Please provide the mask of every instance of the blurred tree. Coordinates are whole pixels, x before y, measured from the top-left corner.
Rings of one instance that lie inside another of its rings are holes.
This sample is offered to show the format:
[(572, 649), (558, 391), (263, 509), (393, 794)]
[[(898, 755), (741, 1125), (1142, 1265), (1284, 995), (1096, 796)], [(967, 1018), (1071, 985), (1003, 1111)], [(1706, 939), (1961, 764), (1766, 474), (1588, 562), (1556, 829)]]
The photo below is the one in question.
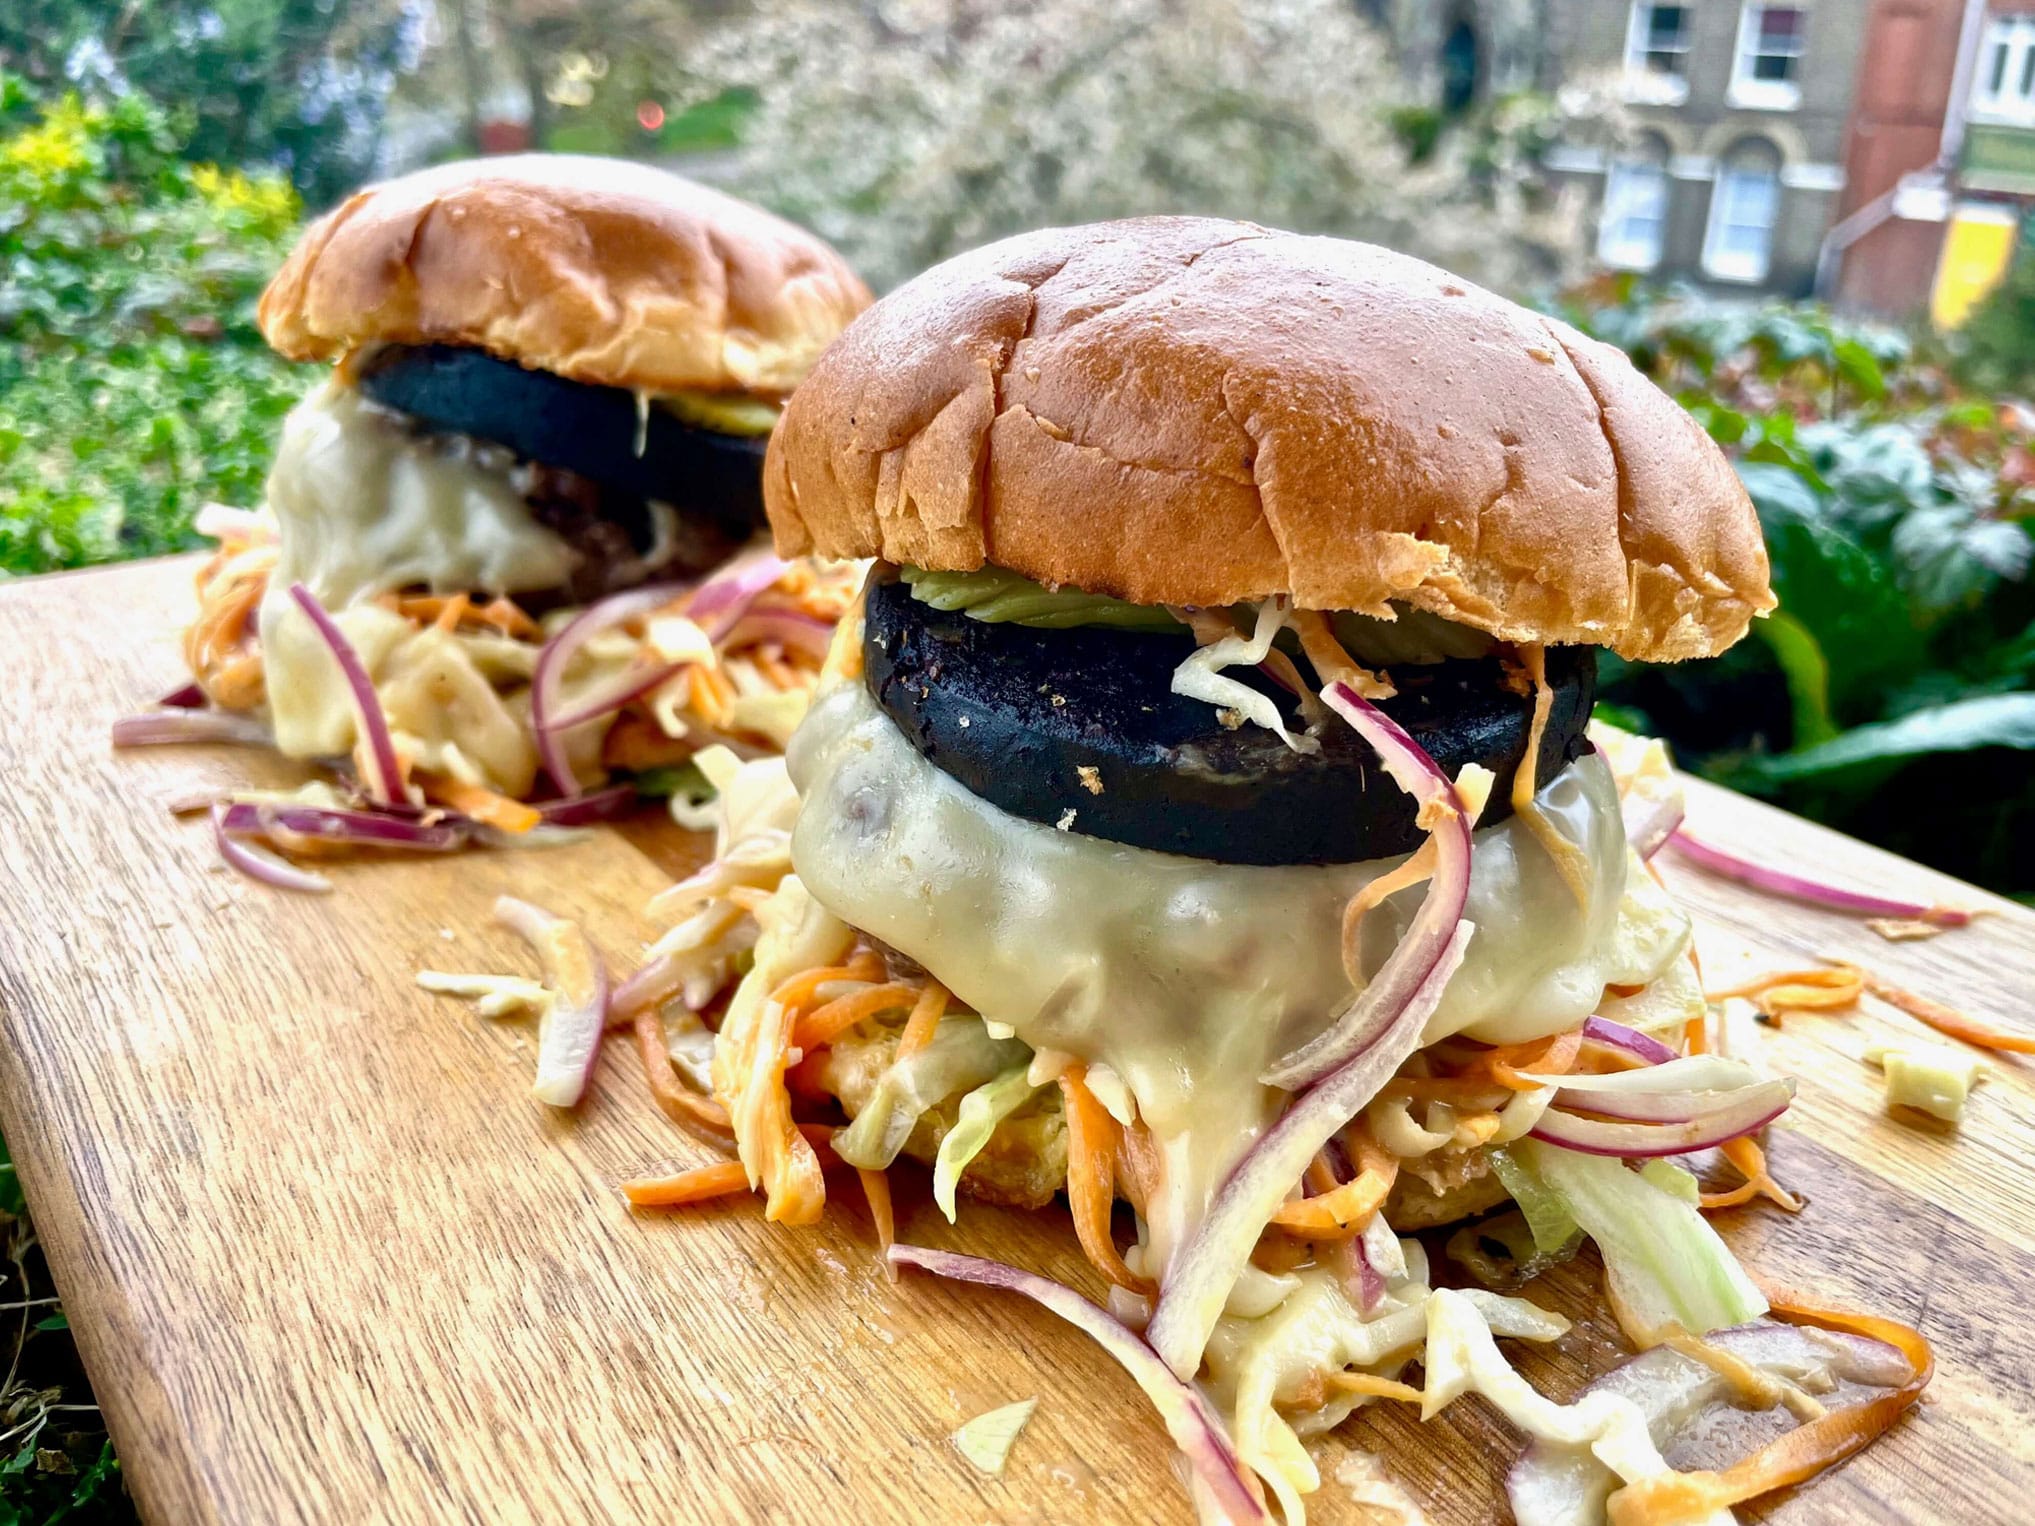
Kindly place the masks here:
[(183, 119), (183, 153), (193, 161), (283, 168), (314, 205), (330, 201), (365, 177), (373, 163), (383, 105), (398, 74), (415, 66), (430, 8), (426, 0), (7, 0), (0, 8), (0, 67), (15, 70), (44, 88), (66, 82), (102, 99), (139, 91), (171, 106)]
[(1300, 229), (1375, 238), (1511, 290), (1552, 284), (1572, 272), (1580, 255), (1581, 215), (1546, 192), (1532, 160), (1563, 114), (1601, 111), (1590, 96), (1514, 97), (1481, 106), (1415, 148), (1393, 121), (1407, 91), (1385, 40), (1344, 0), (896, 0), (892, 3), (780, 0), (730, 17), (678, 63), (695, 102), (726, 98), (732, 87), (754, 93), (735, 187), (818, 229), (883, 287), (957, 251), (1030, 226), (1154, 212), (1222, 213)]
[(2024, 227), (2016, 254), (2005, 278), (1976, 306), (1957, 333), (1958, 370), (1962, 379), (1985, 391), (2035, 392), (2035, 246)]

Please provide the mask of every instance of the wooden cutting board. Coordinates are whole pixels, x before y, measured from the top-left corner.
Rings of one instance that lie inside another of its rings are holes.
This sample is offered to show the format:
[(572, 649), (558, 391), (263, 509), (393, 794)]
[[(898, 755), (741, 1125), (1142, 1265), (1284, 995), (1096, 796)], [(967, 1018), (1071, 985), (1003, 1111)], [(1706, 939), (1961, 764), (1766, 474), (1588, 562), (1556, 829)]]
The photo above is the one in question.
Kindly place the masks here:
[[(651, 931), (639, 908), (700, 853), (696, 840), (655, 828), (553, 850), (339, 866), (330, 897), (276, 893), (220, 870), (202, 824), (172, 819), (163, 804), (193, 790), (288, 778), (276, 761), (226, 748), (109, 752), (107, 723), (176, 685), (192, 563), (183, 560), (0, 586), (0, 1117), (130, 1486), (150, 1522), (526, 1521), (1056, 1523), (1186, 1521), (1190, 1512), (1163, 1433), (1132, 1384), (1075, 1333), (1014, 1298), (914, 1277), (892, 1287), (873, 1270), (873, 1232), (851, 1185), (818, 1231), (776, 1230), (751, 1200), (667, 1215), (631, 1213), (612, 1189), (620, 1178), (705, 1158), (650, 1106), (633, 1053), (612, 1045), (585, 1108), (563, 1117), (529, 1097), (534, 1035), (417, 989), (416, 969), (529, 970), (530, 956), (486, 920), (505, 889), (584, 921), (620, 970)], [(1877, 1310), (1921, 1326), (1940, 1357), (1929, 1398), (1892, 1434), (1814, 1489), (1748, 1509), (1747, 1519), (1789, 1522), (2024, 1523), (2034, 1510), (2035, 1071), (1999, 1060), (1960, 1131), (1890, 1121), (1861, 1051), (1914, 1025), (1879, 1009), (1767, 1031), (1734, 1012), (1732, 1043), (1803, 1084), (1773, 1150), (1778, 1174), (1810, 1199), (1799, 1219), (1751, 1208), (1719, 1222), (1759, 1278), (1829, 1304)], [(1675, 887), (1702, 918), (1701, 951), (1713, 981), (1838, 953), (1998, 1022), (2035, 1028), (2035, 914), (1718, 789), (1691, 785), (1691, 820), (1714, 839), (1884, 890), (1996, 906), (2000, 915), (1929, 942), (1891, 946), (1849, 920), (1753, 895), (1669, 861)], [(1357, 1450), (1378, 1454), (1441, 1526), (1505, 1521), (1500, 1480), (1518, 1442), (1474, 1399), (1421, 1427), (1403, 1406), (1374, 1406), (1323, 1446), (1316, 1521), (1366, 1521), (1336, 1475)], [(1047, 1219), (970, 1207), (949, 1231), (919, 1183), (900, 1190), (902, 1237), (978, 1251), (1091, 1285), (1069, 1236)], [(1563, 1399), (1618, 1355), (1582, 1262), (1535, 1290), (1581, 1323), (1554, 1352), (1515, 1351), (1528, 1377)], [(1000, 1480), (979, 1475), (946, 1440), (963, 1419), (1031, 1395), (1042, 1400)]]

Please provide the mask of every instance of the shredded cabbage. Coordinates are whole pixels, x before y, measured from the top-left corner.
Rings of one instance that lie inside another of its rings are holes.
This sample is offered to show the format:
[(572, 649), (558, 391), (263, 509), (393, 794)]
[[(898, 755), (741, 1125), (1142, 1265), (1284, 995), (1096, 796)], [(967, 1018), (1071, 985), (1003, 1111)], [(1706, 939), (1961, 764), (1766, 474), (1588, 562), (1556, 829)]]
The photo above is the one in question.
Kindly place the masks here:
[(1513, 1164), (1557, 1196), (1599, 1248), (1605, 1264), (1608, 1290), (1628, 1334), (1644, 1338), (1671, 1322), (1696, 1335), (1748, 1322), (1769, 1312), (1767, 1302), (1695, 1204), (1626, 1167), (1619, 1159), (1572, 1152), (1537, 1140), (1523, 1140), (1508, 1148)]
[(1029, 1062), (1015, 1066), (968, 1093), (960, 1103), (957, 1121), (942, 1140), (936, 1159), (933, 1186), (934, 1198), (951, 1224), (956, 1218), (955, 1190), (970, 1161), (987, 1145), (997, 1126), (1039, 1090), (1028, 1079)]
[(1272, 698), (1222, 674), (1222, 668), (1238, 665), (1255, 666), (1265, 661), (1279, 632), (1290, 625), (1290, 609), (1284, 597), (1274, 597), (1258, 605), (1254, 633), (1248, 640), (1238, 635), (1227, 636), (1198, 649), (1181, 663), (1172, 676), (1171, 692), (1210, 703), (1274, 732), (1296, 753), (1310, 754), (1319, 751), (1320, 743), (1315, 737), (1290, 731)]
[(1015, 1443), (1040, 1401), (1034, 1397), (997, 1408), (968, 1420), (953, 1433), (951, 1438), (957, 1450), (977, 1469), (991, 1476), (1000, 1476)]
[(1560, 1194), (1549, 1187), (1506, 1148), (1487, 1151), (1486, 1159), (1518, 1206), (1532, 1233), (1536, 1250), (1550, 1256), (1563, 1250), (1580, 1231), (1577, 1220)]
[(949, 1096), (981, 1085), (1029, 1062), (1030, 1052), (1021, 1041), (992, 1039), (979, 1018), (964, 1013), (942, 1020), (926, 1047), (888, 1067), (855, 1120), (833, 1140), (836, 1153), (851, 1166), (875, 1170), (886, 1169), (906, 1145), (922, 1117)]
[(1163, 608), (1135, 604), (1070, 587), (1050, 589), (1005, 569), (988, 565), (970, 572), (930, 571), (906, 565), (901, 574), (916, 599), (944, 612), (959, 611), (985, 623), (1011, 623), (1040, 628), (1059, 629), (1091, 625), (1160, 633), (1178, 633), (1182, 626)]

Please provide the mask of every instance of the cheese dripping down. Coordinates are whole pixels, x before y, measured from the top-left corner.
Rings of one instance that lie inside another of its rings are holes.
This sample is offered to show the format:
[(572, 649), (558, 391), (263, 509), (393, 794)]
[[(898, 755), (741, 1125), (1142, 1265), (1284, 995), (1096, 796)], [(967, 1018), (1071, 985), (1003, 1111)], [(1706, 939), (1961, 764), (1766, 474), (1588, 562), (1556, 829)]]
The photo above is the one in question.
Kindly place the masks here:
[[(1032, 1046), (1105, 1066), (1127, 1085), (1161, 1155), (1162, 1183), (1145, 1216), (1144, 1269), (1160, 1275), (1230, 1169), (1277, 1114), (1286, 1095), (1256, 1081), (1271, 1061), (1320, 1033), (1351, 994), (1340, 960), (1339, 921), (1351, 894), (1398, 862), (1280, 867), (1230, 865), (1134, 848), (1021, 820), (981, 800), (918, 753), (858, 681), (841, 681), (817, 701), (787, 754), (802, 804), (791, 852), (802, 883), (830, 911), (923, 964), (963, 1002)], [(1584, 853), (1589, 893), (1580, 905), (1516, 818), (1478, 832), (1468, 913), (1478, 932), (1425, 1037), (1430, 1042), (1458, 1031), (1491, 1043), (1518, 1042), (1573, 1027), (1592, 1011), (1607, 984), (1642, 985), (1668, 969), (1686, 948), (1689, 926), (1629, 861), (1611, 773), (1593, 753), (1548, 780), (1538, 797), (1545, 812)], [(1366, 968), (1380, 964), (1423, 893), (1417, 888), (1392, 899), (1366, 920)]]

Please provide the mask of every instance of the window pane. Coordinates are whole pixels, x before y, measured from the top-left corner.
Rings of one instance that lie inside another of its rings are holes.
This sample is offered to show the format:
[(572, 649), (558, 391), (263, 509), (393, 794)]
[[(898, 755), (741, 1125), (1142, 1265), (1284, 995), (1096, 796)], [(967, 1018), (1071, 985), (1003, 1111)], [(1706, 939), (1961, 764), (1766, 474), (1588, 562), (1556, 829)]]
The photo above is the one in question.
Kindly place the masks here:
[(2025, 100), (2035, 94), (2035, 48), (2030, 48), (2024, 53), (2017, 94)]
[(1988, 78), (1987, 93), (1997, 97), (2002, 91), (2008, 63), (2009, 43), (2003, 38), (1995, 44), (1992, 52)]
[(1759, 24), (1759, 45), (1762, 51), (1793, 51), (1797, 44), (1803, 18), (1802, 11), (1791, 7), (1766, 7), (1761, 12)]
[(1687, 7), (1678, 5), (1654, 5), (1650, 9), (1647, 26), (1647, 45), (1650, 50), (1678, 51), (1686, 47), (1683, 39), (1687, 18)]
[(1752, 74), (1756, 80), (1784, 82), (1792, 78), (1796, 60), (1793, 56), (1778, 54), (1762, 53), (1754, 56)]

